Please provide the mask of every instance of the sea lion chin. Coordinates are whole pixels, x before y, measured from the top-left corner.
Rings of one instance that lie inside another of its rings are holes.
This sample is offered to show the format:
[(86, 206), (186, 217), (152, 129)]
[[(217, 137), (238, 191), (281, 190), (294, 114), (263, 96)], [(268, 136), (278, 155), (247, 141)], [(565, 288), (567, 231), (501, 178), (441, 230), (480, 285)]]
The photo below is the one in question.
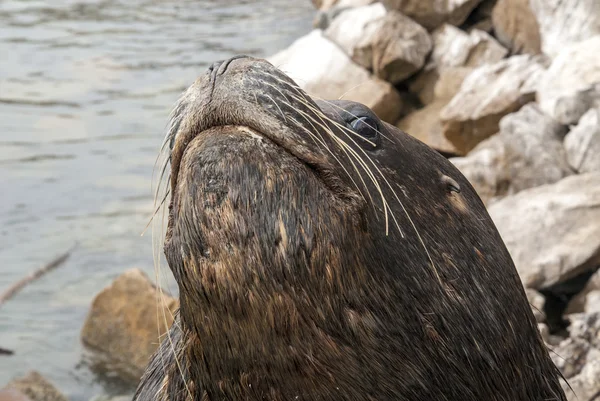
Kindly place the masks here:
[(474, 189), (449, 161), (422, 143), (379, 119), (366, 106), (350, 101), (314, 101), (287, 76), (265, 60), (241, 56), (215, 64), (185, 92), (175, 106), (164, 147), (171, 167), (169, 218), (163, 251), (179, 287), (181, 308), (175, 323), (151, 360), (133, 399), (137, 400), (565, 400), (557, 370), (548, 355), (510, 255)]

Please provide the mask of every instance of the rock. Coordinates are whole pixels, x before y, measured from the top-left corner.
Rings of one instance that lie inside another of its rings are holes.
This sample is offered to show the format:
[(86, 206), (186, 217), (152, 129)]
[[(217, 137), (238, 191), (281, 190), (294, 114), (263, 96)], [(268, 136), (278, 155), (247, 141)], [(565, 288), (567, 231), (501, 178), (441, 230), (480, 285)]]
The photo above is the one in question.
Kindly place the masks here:
[(445, 100), (447, 104), (459, 91), (465, 78), (473, 72), (474, 68), (470, 67), (450, 67), (441, 71), (438, 79), (434, 87), (433, 93), (434, 99)]
[(541, 43), (539, 27), (536, 17), (530, 7), (529, 0), (498, 0), (492, 12), (492, 19), (495, 35), (502, 44), (511, 50), (513, 54), (529, 53), (530, 54), (541, 54)]
[(144, 372), (150, 356), (157, 349), (159, 341), (159, 331), (161, 336), (173, 322), (173, 316), (178, 306), (178, 300), (164, 294), (164, 301), (160, 302), (156, 288), (148, 278), (144, 272), (139, 269), (130, 269), (118, 277), (95, 297), (82, 330), (81, 336), (83, 343), (97, 352), (97, 356), (103, 369), (117, 372), (133, 379), (138, 380)]
[(313, 27), (324, 30), (328, 28), (328, 27), (335, 18), (345, 11), (347, 11), (357, 7), (365, 6), (373, 3), (377, 0), (341, 0), (332, 5), (325, 9), (320, 9), (317, 13), (313, 21)]
[[(6, 401), (68, 401), (68, 399), (51, 383), (46, 379), (37, 371), (31, 371), (25, 376), (11, 380), (7, 385), (0, 396), (0, 399), (7, 397)], [(16, 394), (17, 392), (21, 394)]]
[(504, 48), (490, 35), (482, 31), (474, 30), (469, 34), (449, 24), (445, 24), (432, 33), (433, 49), (429, 60), (423, 71), (414, 78), (409, 84), (410, 90), (418, 94), (423, 104), (428, 104), (434, 101), (433, 91), (438, 80), (446, 71), (460, 67), (476, 67), (487, 64), (493, 64), (501, 60), (506, 56), (508, 51)]
[(565, 389), (565, 393), (569, 401), (591, 401), (598, 400), (598, 395), (600, 392), (600, 380), (597, 379), (600, 377), (600, 351), (596, 349), (592, 349), (589, 353), (587, 358), (587, 362), (581, 371), (577, 376), (570, 378), (569, 383), (570, 389)]
[(556, 183), (525, 190), (515, 195), (506, 197), (492, 204), (488, 209), (513, 259), (521, 279), (526, 288), (542, 289), (561, 282), (593, 269), (600, 264), (600, 172), (568, 176)]
[(459, 92), (441, 112), (441, 117), (444, 135), (449, 139), (460, 152), (467, 153), (483, 140), (497, 132), (499, 128), (499, 123), (502, 117), (517, 110), (534, 99), (538, 81), (544, 70), (544, 66), (538, 57), (526, 55), (512, 57), (492, 65), (485, 65), (477, 68), (465, 79)]
[(32, 401), (31, 399), (21, 392), (15, 389), (9, 389), (0, 389), (0, 401)]
[(565, 48), (583, 41), (596, 35), (600, 34), (600, 3), (596, 0), (529, 0), (530, 6), (538, 21), (541, 40), (541, 47), (543, 52), (552, 57), (556, 57)]
[(451, 160), (472, 184), (484, 202), (488, 204), (495, 198), (518, 193), (522, 190), (556, 182), (573, 173), (566, 159), (566, 153), (562, 144), (567, 129), (542, 113), (536, 103), (529, 103), (519, 110), (502, 118), (499, 125), (500, 132), (477, 145), (466, 157)]
[(569, 132), (564, 141), (564, 145), (567, 153), (567, 158), (571, 166), (580, 173), (593, 172), (593, 171), (600, 172), (600, 108), (590, 109), (579, 121), (579, 124)]
[(505, 195), (508, 191), (508, 187), (510, 183), (506, 171), (506, 153), (505, 144), (502, 137), (495, 135), (481, 143), (474, 148), (467, 157), (457, 157), (449, 159), (470, 182), (483, 202), (488, 206), (496, 197)]
[(334, 6), (340, 0), (311, 0), (316, 9), (322, 10), (326, 10)]
[(443, 153), (455, 155), (457, 151), (451, 143), (443, 136), (439, 116), (440, 111), (446, 104), (448, 100), (442, 100), (430, 104), (421, 109), (410, 114), (401, 120), (396, 126), (411, 135), (433, 148)]
[(578, 374), (582, 369), (586, 362), (586, 357), (591, 347), (589, 343), (583, 339), (579, 338), (567, 338), (560, 343), (557, 347), (553, 347), (551, 354), (552, 360), (566, 378), (570, 378)]
[(411, 18), (429, 30), (432, 30), (445, 22), (454, 25), (461, 25), (482, 0), (382, 0), (382, 3), (389, 9), (396, 10)]
[(599, 313), (600, 311), (600, 290), (595, 290), (588, 293), (585, 300), (585, 303), (584, 307), (585, 313)]
[(434, 49), (432, 53), (431, 60), (434, 64), (441, 68), (450, 67), (458, 67), (462, 66), (475, 67), (487, 64), (492, 64), (501, 60), (507, 55), (508, 51), (486, 32), (474, 30), (469, 34), (449, 24), (445, 24), (433, 32), (432, 36), (434, 43)]
[(537, 100), (543, 111), (563, 124), (576, 124), (584, 113), (591, 108), (600, 106), (600, 34), (582, 42), (563, 49), (553, 61), (548, 70), (543, 74), (537, 94)]
[(311, 33), (297, 40), (288, 48), (268, 58), (271, 63), (281, 69), (293, 79), (299, 86), (317, 99), (337, 99), (341, 97), (362, 103), (371, 108), (381, 119), (390, 123), (396, 123), (402, 112), (402, 102), (399, 94), (392, 85), (371, 75), (363, 68), (352, 61), (341, 48), (325, 37), (321, 30), (313, 30)]
[(590, 278), (583, 289), (576, 295), (570, 300), (568, 306), (565, 311), (565, 314), (570, 314), (586, 312), (590, 313), (595, 310), (598, 306), (592, 304), (597, 298), (594, 294), (588, 303), (587, 299), (588, 295), (594, 292), (600, 291), (600, 271), (596, 271)]
[(538, 323), (537, 325), (538, 327), (538, 331), (539, 331), (542, 338), (546, 344), (549, 342), (550, 335), (548, 326), (546, 324), (542, 323)]
[(131, 401), (134, 397), (133, 393), (128, 395), (111, 396), (107, 395), (99, 395), (94, 397), (89, 400), (91, 401)]
[(409, 18), (396, 11), (387, 12), (384, 6), (379, 3), (357, 8), (345, 12), (334, 21), (325, 32), (325, 36), (338, 44), (355, 62), (371, 71), (380, 78), (393, 83), (398, 83), (411, 75), (422, 67), (432, 47), (432, 41), (427, 31)]
[(545, 321), (544, 308), (545, 299), (543, 295), (537, 291), (527, 288), (525, 288), (528, 301), (530, 304), (537, 322), (542, 323)]

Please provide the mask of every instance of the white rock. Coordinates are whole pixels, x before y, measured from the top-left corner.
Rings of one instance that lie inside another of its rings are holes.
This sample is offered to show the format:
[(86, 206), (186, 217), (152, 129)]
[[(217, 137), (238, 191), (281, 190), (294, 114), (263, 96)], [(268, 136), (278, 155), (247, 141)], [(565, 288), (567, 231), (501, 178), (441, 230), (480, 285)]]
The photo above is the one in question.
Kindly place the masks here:
[(358, 7), (366, 6), (372, 4), (376, 2), (376, 0), (341, 0), (336, 3), (328, 8), (322, 9), (318, 11), (313, 21), (313, 27), (324, 30), (327, 29), (332, 22), (334, 20), (343, 13)]
[(565, 389), (565, 393), (569, 401), (592, 401), (597, 400), (598, 395), (600, 392), (600, 380), (597, 379), (600, 377), (600, 351), (594, 348), (587, 353), (586, 358), (586, 362), (579, 374), (573, 377), (568, 380), (571, 389), (567, 388)]
[(492, 64), (498, 62), (508, 54), (508, 50), (501, 45), (490, 35), (485, 32), (478, 30), (473, 30), (468, 34), (458, 28), (448, 24), (445, 24), (432, 33), (434, 44), (434, 49), (431, 56), (431, 62), (440, 68), (466, 66), (475, 67), (487, 64)]
[(503, 60), (495, 64), (482, 66), (474, 70), (464, 81), (459, 92), (442, 111), (440, 116), (444, 134), (460, 152), (467, 153), (483, 140), (498, 132), (500, 119), (505, 115), (516, 111), (534, 99), (539, 79), (545, 68), (538, 56), (520, 55)]
[(355, 62), (372, 71), (379, 77), (393, 83), (401, 81), (411, 75), (422, 67), (432, 47), (432, 41), (427, 31), (409, 18), (396, 11), (387, 11), (380, 2), (369, 6), (359, 7), (345, 12), (336, 19), (332, 23), (325, 32), (326, 36), (338, 44)]
[(546, 73), (542, 76), (537, 94), (537, 100), (543, 110), (558, 121), (564, 124), (575, 124), (588, 109), (600, 104), (600, 34), (581, 42), (563, 49), (553, 61)]
[(487, 64), (497, 63), (507, 55), (508, 51), (487, 33), (480, 30), (472, 30), (469, 34), (449, 24), (444, 24), (432, 33), (433, 45), (433, 50), (425, 68), (409, 84), (410, 90), (418, 95), (422, 103), (427, 104), (439, 99), (434, 94), (434, 88), (440, 78), (447, 70), (466, 67), (476, 67)]
[(549, 56), (554, 57), (561, 53), (564, 48), (583, 41), (595, 35), (600, 34), (600, 1), (596, 0), (530, 0), (529, 3), (532, 10), (536, 17), (539, 27), (542, 47), (542, 51)]
[(303, 89), (314, 98), (328, 100), (341, 98), (360, 102), (371, 108), (382, 120), (392, 123), (396, 122), (402, 110), (402, 104), (400, 96), (393, 86), (386, 82), (370, 75), (366, 70), (352, 61), (341, 48), (324, 36), (322, 30), (313, 30), (311, 33), (297, 40), (288, 48), (268, 58), (270, 62), (289, 76)]
[(555, 122), (549, 117), (543, 114), (535, 103), (529, 103), (517, 112), (505, 116), (500, 122), (500, 132), (477, 145), (466, 157), (451, 160), (472, 184), (482, 199), (487, 204), (496, 197), (510, 195), (529, 188), (556, 182), (573, 173), (568, 163), (562, 142), (566, 131), (565, 127)]
[(567, 177), (556, 183), (525, 190), (515, 195), (504, 198), (489, 206), (489, 212), (499, 231), (514, 261), (522, 281), (526, 287), (538, 289), (562, 282), (583, 272), (598, 266), (600, 262), (600, 173), (588, 173)]
[(581, 173), (596, 171), (600, 173), (600, 108), (595, 108), (589, 110), (580, 120), (578, 125), (569, 132), (565, 139), (564, 143), (567, 154), (567, 158), (572, 167), (577, 171)]

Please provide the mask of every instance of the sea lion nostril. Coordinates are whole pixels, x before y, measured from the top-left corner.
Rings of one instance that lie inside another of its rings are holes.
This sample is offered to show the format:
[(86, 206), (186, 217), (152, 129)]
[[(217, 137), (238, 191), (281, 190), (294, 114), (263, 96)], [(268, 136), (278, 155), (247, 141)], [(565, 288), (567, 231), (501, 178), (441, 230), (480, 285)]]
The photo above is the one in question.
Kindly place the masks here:
[(209, 72), (216, 71), (225, 60), (220, 60), (215, 62), (214, 62), (209, 66), (208, 70)]

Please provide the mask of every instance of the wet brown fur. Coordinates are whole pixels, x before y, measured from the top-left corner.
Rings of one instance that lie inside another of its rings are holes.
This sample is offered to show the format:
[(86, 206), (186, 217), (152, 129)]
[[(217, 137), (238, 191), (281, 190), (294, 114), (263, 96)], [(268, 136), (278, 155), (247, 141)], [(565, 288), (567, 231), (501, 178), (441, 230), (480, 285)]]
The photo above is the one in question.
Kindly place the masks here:
[[(265, 61), (244, 57), (216, 64), (195, 82), (177, 104), (167, 140), (172, 142), (169, 224), (163, 249), (179, 287), (181, 306), (176, 322), (149, 364), (134, 400), (491, 400), (566, 400), (559, 383), (559, 374), (548, 355), (512, 261), (494, 225), (474, 189), (450, 162), (414, 138), (377, 119), (368, 108), (353, 102), (314, 102), (280, 71)], [(371, 116), (382, 134), (376, 150), (363, 145), (340, 127), (350, 127), (351, 114)], [(367, 162), (376, 181), (366, 179), (367, 171), (352, 166), (351, 148)], [(390, 207), (386, 226), (384, 199)], [(340, 138), (349, 146), (346, 150), (337, 142)]]

